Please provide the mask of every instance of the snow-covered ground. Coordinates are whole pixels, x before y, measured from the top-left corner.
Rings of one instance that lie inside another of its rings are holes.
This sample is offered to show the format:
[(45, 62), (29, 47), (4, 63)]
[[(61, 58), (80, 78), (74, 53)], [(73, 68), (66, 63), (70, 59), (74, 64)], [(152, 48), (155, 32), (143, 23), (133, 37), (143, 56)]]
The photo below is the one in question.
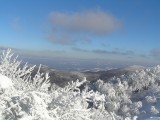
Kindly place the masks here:
[[(50, 79), (48, 73), (40, 73), (40, 66), (35, 76), (31, 78), (31, 74), (34, 68), (35, 67), (28, 67), (27, 64), (22, 67), (20, 67), (21, 62), (14, 58), (10, 49), (1, 56), (2, 59), (0, 65), (0, 120), (137, 120), (160, 120), (160, 65), (152, 68), (145, 68), (137, 70), (131, 74), (123, 75), (119, 77), (115, 77), (111, 79), (111, 81), (105, 83), (101, 80), (97, 80), (97, 81), (93, 83), (89, 83), (84, 77), (84, 81), (78, 81), (70, 83), (62, 89), (53, 83), (52, 87), (49, 81)], [(135, 66), (130, 68), (133, 70), (138, 66)], [(81, 85), (84, 85), (84, 89), (80, 89)], [(51, 86), (51, 90), (47, 89)]]
[(13, 86), (12, 80), (5, 76), (0, 74), (0, 89), (6, 89)]

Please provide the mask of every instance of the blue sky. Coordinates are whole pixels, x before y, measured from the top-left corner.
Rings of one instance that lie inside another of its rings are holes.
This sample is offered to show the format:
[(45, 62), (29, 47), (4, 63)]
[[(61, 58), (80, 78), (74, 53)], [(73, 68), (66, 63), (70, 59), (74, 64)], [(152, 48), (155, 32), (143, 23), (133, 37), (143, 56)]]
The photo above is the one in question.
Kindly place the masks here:
[(159, 64), (160, 56), (160, 6), (160, 0), (66, 0), (0, 0), (0, 47), (3, 48), (9, 47), (14, 49), (22, 53), (32, 55), (44, 57), (60, 57), (67, 58), (90, 59), (101, 59), (117, 61), (131, 62), (151, 64)]

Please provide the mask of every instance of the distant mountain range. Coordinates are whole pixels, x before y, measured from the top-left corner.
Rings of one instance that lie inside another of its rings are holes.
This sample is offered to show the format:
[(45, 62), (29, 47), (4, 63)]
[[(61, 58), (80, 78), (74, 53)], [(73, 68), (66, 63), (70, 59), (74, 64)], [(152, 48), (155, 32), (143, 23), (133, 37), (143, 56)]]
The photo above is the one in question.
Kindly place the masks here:
[[(76, 81), (77, 79), (82, 80), (83, 80), (85, 76), (87, 80), (90, 81), (94, 82), (95, 81), (99, 79), (103, 80), (105, 82), (109, 81), (109, 80), (115, 76), (116, 77), (118, 77), (125, 74), (130, 74), (136, 71), (137, 70), (141, 70), (145, 69), (145, 67), (137, 65), (133, 65), (135, 66), (130, 66), (122, 68), (113, 69), (107, 70), (103, 70), (99, 69), (101, 70), (96, 69), (84, 71), (74, 71), (60, 70), (52, 69), (47, 66), (42, 66), (41, 71), (42, 72), (48, 72), (50, 76), (51, 81), (52, 85), (54, 83), (61, 87), (64, 87), (67, 83), (72, 81)], [(34, 75), (38, 69), (37, 67), (32, 74)]]

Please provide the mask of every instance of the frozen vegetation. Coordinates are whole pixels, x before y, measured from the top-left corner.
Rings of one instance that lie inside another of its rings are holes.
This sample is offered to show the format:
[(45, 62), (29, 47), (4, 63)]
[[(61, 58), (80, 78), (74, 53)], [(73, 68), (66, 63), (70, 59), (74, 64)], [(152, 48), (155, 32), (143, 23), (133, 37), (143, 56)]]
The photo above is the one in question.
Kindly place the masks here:
[(160, 66), (155, 67), (141, 70), (135, 72), (129, 75), (123, 75), (117, 78), (117, 77), (112, 78), (109, 82), (104, 83), (103, 80), (98, 80), (94, 83), (90, 83), (85, 79), (85, 77), (83, 81), (77, 81), (69, 83), (63, 88), (59, 87), (54, 84), (51, 87), (49, 74), (40, 72), (40, 65), (36, 75), (31, 77), (31, 74), (35, 66), (29, 67), (26, 63), (23, 67), (20, 60), (19, 62), (13, 53), (12, 55), (11, 49), (3, 52), (1, 56), (0, 71), (0, 120), (137, 120), (160, 120)]

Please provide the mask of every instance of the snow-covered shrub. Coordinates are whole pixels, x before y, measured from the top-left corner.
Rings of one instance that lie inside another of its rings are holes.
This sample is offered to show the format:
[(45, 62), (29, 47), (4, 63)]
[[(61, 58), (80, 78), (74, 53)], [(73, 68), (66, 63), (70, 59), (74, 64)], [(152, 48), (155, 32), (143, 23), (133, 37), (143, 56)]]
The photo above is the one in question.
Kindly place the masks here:
[(5, 76), (0, 74), (0, 94), (3, 94), (5, 90), (10, 89), (12, 86), (13, 88), (13, 85), (12, 80)]
[[(84, 90), (80, 90), (79, 87), (84, 84), (87, 80), (79, 81), (69, 83), (66, 87), (62, 88), (55, 85), (52, 86), (50, 91), (48, 91), (48, 87), (50, 87), (49, 78), (50, 80), (49, 74), (40, 73), (40, 66), (35, 76), (31, 78), (31, 74), (35, 66), (21, 65), (21, 61), (18, 61), (18, 57), (14, 57), (14, 55), (9, 48), (9, 50), (3, 52), (3, 55), (1, 56), (0, 73), (3, 77), (0, 81), (2, 90), (6, 88), (0, 95), (0, 119), (7, 120), (95, 120), (99, 119), (104, 120), (108, 120), (123, 119), (117, 115), (113, 112), (109, 112), (105, 110), (105, 95), (97, 91), (97, 92), (90, 90), (86, 87)], [(8, 85), (9, 87), (5, 87)], [(9, 82), (6, 81), (11, 81)]]
[(20, 64), (23, 62), (18, 60), (18, 56), (15, 56), (11, 51), (11, 49), (6, 50), (8, 51), (3, 51), (3, 53), (1, 57), (0, 66), (0, 72), (3, 76), (4, 75), (13, 80), (12, 82), (14, 83), (14, 87), (20, 90), (24, 90), (25, 89), (30, 90), (34, 89), (35, 90), (43, 90), (50, 86), (49, 80), (49, 76), (48, 73), (44, 74), (45, 73), (40, 73), (40, 70), (41, 66), (39, 66), (39, 70), (38, 70), (36, 75), (32, 78), (31, 79), (31, 74), (35, 67), (36, 66), (30, 66), (26, 63), (25, 65)]
[[(105, 83), (104, 81), (98, 80), (94, 83), (89, 83), (85, 78), (81, 81), (78, 80), (74, 82), (68, 83), (68, 85), (63, 88), (61, 88), (54, 84), (50, 85), (50, 78), (48, 73), (40, 73), (41, 64), (35, 76), (31, 75), (35, 67), (36, 66), (30, 66), (27, 64), (22, 65), (16, 56), (9, 50), (3, 52), (0, 63), (0, 120), (131, 120), (142, 119), (142, 120), (151, 116), (160, 116), (159, 109), (160, 111), (160, 66), (155, 67), (146, 69), (140, 71), (136, 71), (131, 74), (112, 78), (111, 81)], [(82, 85), (86, 84), (86, 83), (90, 85), (84, 87), (84, 89), (80, 89)]]
[(129, 116), (130, 116), (130, 110), (132, 103), (132, 101), (130, 99), (130, 89), (126, 81), (122, 82), (121, 82), (118, 78), (116, 83), (105, 83), (101, 80), (98, 80), (94, 85), (97, 91), (99, 91), (101, 93), (105, 94), (105, 109), (109, 112), (114, 112), (118, 115), (120, 115), (124, 117)]
[(147, 102), (152, 104), (157, 102), (157, 98), (155, 96), (151, 97), (153, 96), (146, 96), (145, 98)]
[(152, 114), (158, 114), (160, 112), (154, 107), (156, 106), (151, 106), (150, 111)]
[[(113, 77), (110, 81), (105, 83), (101, 80), (96, 81), (98, 82), (93, 83), (94, 88), (102, 94), (105, 94), (105, 107), (106, 111), (117, 113), (115, 114), (121, 116), (125, 119), (132, 119), (138, 116), (140, 120), (145, 118), (143, 117), (159, 115), (160, 103), (159, 105), (160, 99), (160, 68), (159, 64), (158, 66), (141, 70), (140, 71), (136, 71), (131, 74), (121, 75), (123, 76), (117, 77)], [(155, 105), (157, 107), (155, 107), (151, 105)]]

